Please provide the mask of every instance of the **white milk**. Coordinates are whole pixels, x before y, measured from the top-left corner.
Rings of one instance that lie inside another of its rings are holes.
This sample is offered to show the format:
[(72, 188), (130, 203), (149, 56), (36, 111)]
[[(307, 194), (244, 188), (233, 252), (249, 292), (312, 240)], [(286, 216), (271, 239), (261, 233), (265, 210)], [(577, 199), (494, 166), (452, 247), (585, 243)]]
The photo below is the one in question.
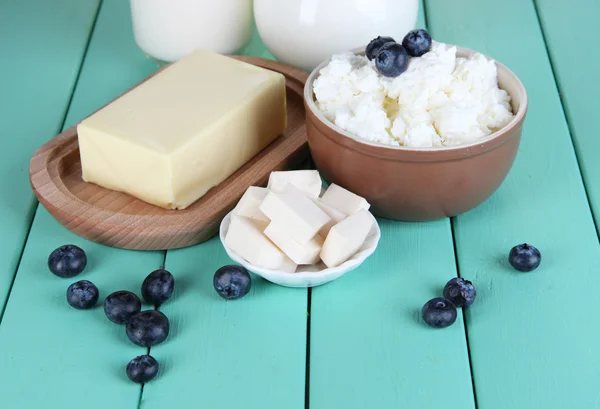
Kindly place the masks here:
[(148, 55), (156, 59), (167, 62), (175, 61), (198, 48), (210, 50), (225, 54), (235, 53), (245, 46), (249, 42), (252, 35), (252, 0), (130, 0), (134, 35), (138, 46)]

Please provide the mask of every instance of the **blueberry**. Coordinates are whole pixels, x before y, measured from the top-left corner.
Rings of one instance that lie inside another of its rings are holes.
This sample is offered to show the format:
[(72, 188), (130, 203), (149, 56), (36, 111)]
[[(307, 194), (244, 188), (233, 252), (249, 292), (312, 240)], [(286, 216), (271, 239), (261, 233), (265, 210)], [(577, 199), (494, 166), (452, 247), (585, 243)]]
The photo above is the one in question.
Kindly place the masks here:
[(471, 281), (466, 280), (457, 276), (449, 281), (444, 288), (443, 293), (444, 297), (454, 304), (457, 307), (469, 307), (475, 301), (476, 291)]
[(430, 35), (426, 30), (422, 29), (417, 29), (409, 32), (404, 38), (402, 42), (403, 47), (404, 47), (409, 55), (413, 57), (418, 57), (430, 51), (432, 44), (432, 39)]
[(66, 293), (67, 301), (71, 306), (77, 309), (89, 309), (96, 305), (99, 298), (99, 292), (97, 287), (92, 282), (85, 280), (81, 280), (70, 285), (68, 288)]
[(430, 326), (436, 328), (444, 328), (453, 324), (457, 317), (457, 311), (455, 306), (448, 300), (444, 298), (439, 297), (430, 300), (422, 307), (422, 316), (424, 321)]
[(244, 297), (249, 291), (251, 287), (251, 278), (249, 273), (244, 267), (235, 265), (227, 265), (218, 269), (215, 273), (213, 280), (214, 287), (218, 294), (225, 299), (232, 300), (238, 299)]
[(85, 268), (87, 264), (87, 257), (85, 251), (74, 245), (63, 245), (52, 252), (48, 259), (48, 266), (51, 272), (57, 276), (63, 278), (71, 278), (81, 273)]
[(131, 381), (138, 383), (145, 383), (151, 381), (158, 374), (159, 365), (155, 358), (149, 355), (141, 355), (132, 359), (126, 366), (126, 374)]
[(378, 37), (370, 41), (365, 50), (365, 54), (368, 59), (371, 60), (376, 57), (377, 54), (382, 46), (387, 43), (395, 43), (395, 41), (392, 37), (382, 36), (378, 36)]
[(108, 319), (113, 322), (119, 324), (124, 324), (135, 314), (141, 311), (141, 301), (135, 294), (129, 291), (118, 291), (107, 296), (104, 302), (104, 310)]
[(171, 297), (174, 287), (174, 277), (170, 272), (164, 269), (158, 269), (149, 274), (143, 282), (141, 288), (141, 294), (146, 302), (157, 306), (161, 305)]
[(541, 264), (541, 252), (535, 247), (526, 243), (522, 243), (512, 248), (509, 254), (509, 263), (517, 270), (523, 272), (529, 272), (534, 270)]
[(385, 43), (380, 49), (375, 59), (375, 65), (380, 74), (387, 77), (396, 77), (403, 73), (407, 69), (409, 58), (406, 51), (402, 45), (395, 43)]
[(144, 347), (150, 347), (158, 344), (162, 342), (167, 338), (169, 331), (169, 320), (162, 312), (155, 310), (145, 310), (133, 315), (126, 325), (126, 332), (129, 339), (135, 344)]

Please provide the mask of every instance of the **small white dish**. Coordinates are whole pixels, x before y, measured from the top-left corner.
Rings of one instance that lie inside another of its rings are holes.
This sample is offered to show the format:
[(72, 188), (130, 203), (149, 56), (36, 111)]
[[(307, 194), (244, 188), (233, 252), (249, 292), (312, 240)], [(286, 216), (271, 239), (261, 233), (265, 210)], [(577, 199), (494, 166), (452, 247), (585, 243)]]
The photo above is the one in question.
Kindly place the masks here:
[(225, 245), (225, 237), (229, 228), (231, 212), (222, 220), (220, 227), (220, 240), (228, 255), (233, 261), (241, 265), (250, 271), (264, 278), (269, 281), (282, 286), (291, 287), (312, 287), (321, 285), (330, 282), (355, 269), (363, 263), (375, 250), (380, 239), (381, 233), (377, 221), (373, 215), (369, 213), (373, 221), (373, 225), (365, 241), (359, 250), (348, 260), (339, 266), (332, 268), (328, 268), (321, 262), (316, 265), (299, 265), (295, 273), (291, 273), (267, 269), (251, 264)]

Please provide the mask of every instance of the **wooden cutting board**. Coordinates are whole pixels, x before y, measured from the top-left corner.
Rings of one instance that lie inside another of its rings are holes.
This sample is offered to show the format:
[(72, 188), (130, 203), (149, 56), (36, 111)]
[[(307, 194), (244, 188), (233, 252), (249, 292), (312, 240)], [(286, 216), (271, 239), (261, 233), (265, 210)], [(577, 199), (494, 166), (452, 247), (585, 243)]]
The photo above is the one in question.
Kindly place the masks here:
[[(305, 166), (309, 157), (303, 101), (303, 88), (308, 76), (305, 72), (285, 64), (255, 57), (233, 56), (237, 59), (284, 74), (286, 78), (288, 119), (288, 127), (283, 134), (226, 180), (212, 189), (194, 204), (183, 210), (167, 210), (144, 202), (127, 194), (106, 189), (82, 180), (76, 125), (69, 128), (39, 148), (30, 160), (30, 181), (34, 192), (40, 202), (60, 223), (73, 232), (87, 239), (113, 247), (142, 250), (160, 250), (186, 247), (206, 241), (217, 233), (221, 220), (235, 205), (249, 186), (265, 186), (271, 171), (297, 169)], [(160, 70), (141, 81), (138, 85), (155, 75)]]

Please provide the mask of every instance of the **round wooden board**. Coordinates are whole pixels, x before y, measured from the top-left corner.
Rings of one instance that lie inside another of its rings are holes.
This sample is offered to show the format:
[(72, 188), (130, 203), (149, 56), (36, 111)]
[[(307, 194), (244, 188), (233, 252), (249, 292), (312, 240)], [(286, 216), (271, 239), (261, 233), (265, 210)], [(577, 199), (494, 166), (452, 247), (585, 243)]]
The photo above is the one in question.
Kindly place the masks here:
[[(303, 88), (307, 78), (307, 73), (288, 65), (273, 61), (254, 57), (232, 56), (237, 59), (284, 74), (286, 78), (287, 95), (288, 127), (283, 134), (226, 180), (211, 190), (195, 203), (183, 210), (166, 210), (144, 202), (127, 194), (106, 189), (82, 180), (76, 125), (69, 128), (38, 149), (30, 161), (30, 181), (34, 192), (40, 202), (60, 223), (73, 232), (87, 239), (113, 247), (141, 250), (160, 250), (186, 247), (206, 241), (217, 233), (222, 219), (235, 205), (249, 186), (265, 186), (271, 171), (296, 169), (305, 164), (309, 154), (306, 135), (305, 114), (303, 103)], [(144, 82), (160, 71), (160, 69), (139, 83)]]

